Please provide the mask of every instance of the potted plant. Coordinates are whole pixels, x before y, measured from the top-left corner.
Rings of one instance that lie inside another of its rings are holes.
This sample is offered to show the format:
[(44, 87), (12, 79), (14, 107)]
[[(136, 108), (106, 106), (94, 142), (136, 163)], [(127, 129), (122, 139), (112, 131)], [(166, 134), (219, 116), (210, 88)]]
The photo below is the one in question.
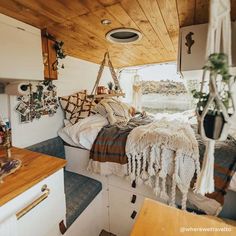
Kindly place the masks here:
[(113, 88), (113, 83), (111, 82), (112, 81), (108, 82), (107, 86), (108, 84), (108, 90), (109, 88), (108, 92), (109, 94), (113, 94), (114, 93)]
[[(197, 111), (199, 122), (199, 131), (201, 135), (205, 135), (207, 138), (217, 140), (223, 138), (222, 134), (229, 134), (223, 131), (229, 127), (228, 121), (230, 116), (232, 116), (235, 110), (234, 103), (231, 93), (231, 88), (232, 78), (235, 82), (235, 78), (229, 73), (228, 58), (226, 54), (222, 53), (214, 53), (209, 56), (206, 66), (203, 67), (204, 71), (203, 78), (200, 91), (192, 90), (193, 98), (198, 99), (197, 107)], [(205, 78), (207, 73), (209, 73), (209, 82), (208, 80), (209, 91), (204, 92)]]

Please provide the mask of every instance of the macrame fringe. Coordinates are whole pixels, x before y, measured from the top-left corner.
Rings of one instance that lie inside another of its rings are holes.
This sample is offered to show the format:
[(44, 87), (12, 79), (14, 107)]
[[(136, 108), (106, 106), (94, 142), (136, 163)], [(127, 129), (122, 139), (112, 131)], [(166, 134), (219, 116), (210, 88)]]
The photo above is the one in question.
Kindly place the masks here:
[(204, 195), (207, 193), (211, 193), (214, 192), (214, 155), (215, 141), (213, 140), (209, 140), (207, 144), (204, 156), (202, 167), (201, 171), (197, 179), (197, 181), (195, 187), (195, 192)]

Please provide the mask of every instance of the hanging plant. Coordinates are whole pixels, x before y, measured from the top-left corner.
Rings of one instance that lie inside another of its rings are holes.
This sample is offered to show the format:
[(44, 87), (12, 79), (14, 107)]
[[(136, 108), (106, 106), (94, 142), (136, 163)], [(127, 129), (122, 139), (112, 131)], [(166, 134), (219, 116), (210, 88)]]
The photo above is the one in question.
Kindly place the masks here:
[[(63, 48), (64, 42), (62, 41), (57, 41), (55, 40), (54, 48), (56, 52), (56, 56), (57, 58), (55, 62), (54, 62), (52, 66), (53, 68), (53, 70), (58, 70), (58, 67), (59, 63), (58, 59), (63, 59), (67, 56), (66, 55)], [(64, 64), (63, 65), (62, 63), (61, 68), (64, 69)]]
[[(197, 107), (197, 112), (199, 116), (204, 115), (203, 125), (206, 137), (212, 139), (219, 139), (223, 130), (224, 126), (227, 122), (229, 117), (233, 114), (235, 109), (234, 104), (231, 93), (231, 86), (232, 80), (235, 81), (236, 77), (232, 76), (229, 72), (228, 60), (228, 56), (223, 53), (212, 53), (208, 58), (207, 64), (203, 68), (204, 72), (200, 91), (193, 90), (192, 93), (194, 98), (198, 100)], [(205, 80), (205, 76), (208, 71), (209, 75), (209, 92), (204, 92), (204, 86), (206, 82)]]

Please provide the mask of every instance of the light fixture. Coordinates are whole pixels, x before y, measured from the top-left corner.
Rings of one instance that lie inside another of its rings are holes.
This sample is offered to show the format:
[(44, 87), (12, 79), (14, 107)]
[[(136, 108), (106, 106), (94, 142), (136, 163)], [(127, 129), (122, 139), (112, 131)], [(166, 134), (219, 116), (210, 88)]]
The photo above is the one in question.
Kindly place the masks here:
[(114, 29), (110, 31), (106, 34), (106, 39), (111, 42), (114, 43), (121, 43), (119, 44), (126, 43), (131, 43), (136, 42), (140, 40), (141, 40), (142, 36), (141, 32), (140, 32), (137, 30), (129, 28), (120, 28), (118, 29)]
[(101, 24), (106, 25), (110, 25), (111, 24), (111, 20), (107, 19), (102, 19), (101, 22)]

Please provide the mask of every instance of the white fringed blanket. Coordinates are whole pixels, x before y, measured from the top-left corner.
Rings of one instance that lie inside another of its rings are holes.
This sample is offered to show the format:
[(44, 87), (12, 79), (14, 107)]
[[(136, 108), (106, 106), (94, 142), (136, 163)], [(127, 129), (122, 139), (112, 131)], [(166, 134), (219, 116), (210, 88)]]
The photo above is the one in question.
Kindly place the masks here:
[[(160, 195), (160, 197), (170, 201), (170, 205), (175, 205), (175, 200), (176, 188), (177, 186), (182, 193), (182, 209), (186, 209), (187, 194), (190, 187), (190, 183), (196, 171), (197, 175), (200, 169), (198, 144), (193, 131), (189, 124), (172, 121), (163, 120), (154, 122), (147, 125), (137, 127), (131, 131), (127, 138), (126, 147), (126, 154), (128, 157), (128, 173), (131, 179), (137, 181), (137, 183), (144, 182), (153, 188), (155, 193)], [(169, 198), (166, 185), (167, 177), (171, 180), (171, 193)]]

